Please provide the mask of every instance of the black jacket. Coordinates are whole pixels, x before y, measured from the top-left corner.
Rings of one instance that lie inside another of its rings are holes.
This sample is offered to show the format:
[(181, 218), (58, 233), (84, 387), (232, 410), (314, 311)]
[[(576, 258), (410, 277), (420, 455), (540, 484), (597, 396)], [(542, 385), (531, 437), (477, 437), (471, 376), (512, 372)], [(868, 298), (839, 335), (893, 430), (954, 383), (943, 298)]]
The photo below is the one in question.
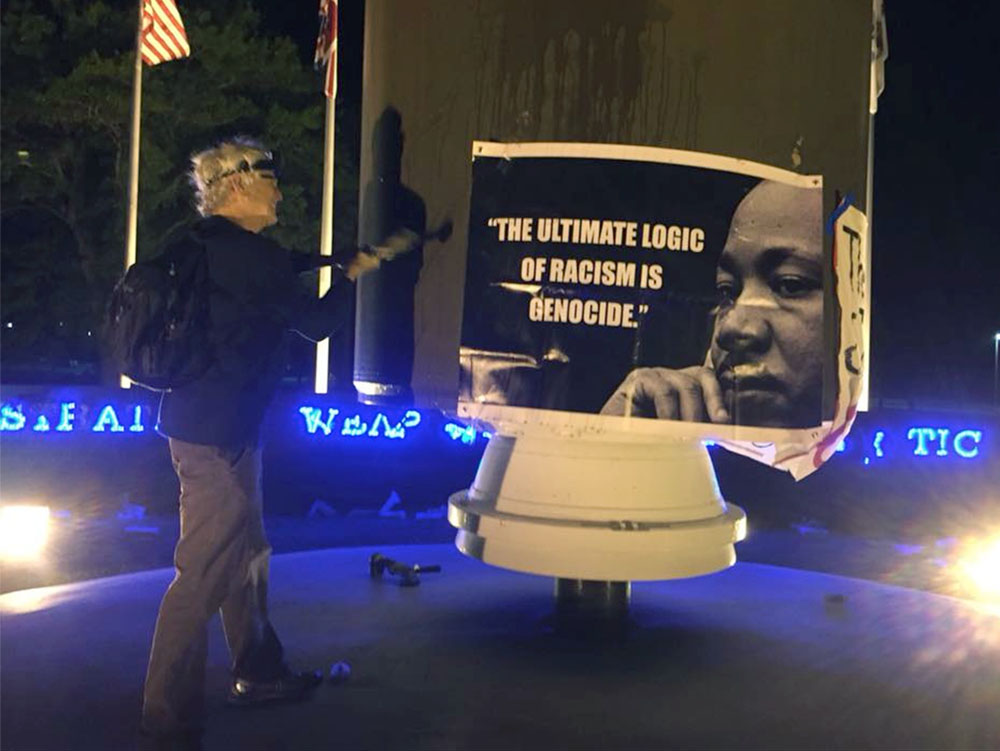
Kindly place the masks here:
[(296, 274), (331, 262), (330, 257), (291, 252), (269, 238), (248, 231), (219, 215), (198, 221), (190, 231), (206, 246), (210, 279), (214, 288), (211, 298), (211, 335), (216, 361), (199, 380), (162, 395), (157, 429), (163, 435), (192, 443), (232, 447), (257, 444), (263, 416), (274, 395), (283, 369), (282, 343), (284, 332), (289, 329), (318, 342), (346, 324), (355, 287), (335, 270), (333, 288), (321, 298), (305, 289)]

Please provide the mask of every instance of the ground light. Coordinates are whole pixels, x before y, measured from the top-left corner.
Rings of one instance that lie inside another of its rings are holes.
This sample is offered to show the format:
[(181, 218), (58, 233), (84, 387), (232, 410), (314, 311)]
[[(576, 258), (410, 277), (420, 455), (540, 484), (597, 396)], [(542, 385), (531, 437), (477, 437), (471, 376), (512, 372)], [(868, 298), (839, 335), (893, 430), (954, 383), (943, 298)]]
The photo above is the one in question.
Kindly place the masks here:
[(5, 505), (0, 510), (0, 555), (4, 560), (29, 561), (38, 558), (45, 549), (49, 533), (50, 510), (47, 506), (33, 505)]
[(1000, 605), (1000, 533), (988, 539), (969, 542), (962, 545), (953, 571), (960, 577), (962, 589), (968, 591), (972, 597)]

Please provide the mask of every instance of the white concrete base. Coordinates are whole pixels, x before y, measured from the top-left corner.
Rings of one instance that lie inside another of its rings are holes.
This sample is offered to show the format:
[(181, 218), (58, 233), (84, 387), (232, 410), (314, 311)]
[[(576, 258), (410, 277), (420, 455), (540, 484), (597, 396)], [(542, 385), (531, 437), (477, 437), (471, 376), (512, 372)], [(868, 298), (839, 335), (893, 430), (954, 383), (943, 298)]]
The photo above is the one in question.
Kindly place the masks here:
[(462, 553), (506, 569), (564, 578), (621, 581), (668, 579), (696, 576), (722, 570), (736, 563), (734, 544), (746, 536), (746, 518), (742, 510), (723, 501), (706, 448), (698, 441), (668, 441), (619, 436), (586, 437), (542, 434), (496, 435), (492, 436), (471, 489), (454, 494), (449, 501), (449, 522), (459, 530), (455, 544)]

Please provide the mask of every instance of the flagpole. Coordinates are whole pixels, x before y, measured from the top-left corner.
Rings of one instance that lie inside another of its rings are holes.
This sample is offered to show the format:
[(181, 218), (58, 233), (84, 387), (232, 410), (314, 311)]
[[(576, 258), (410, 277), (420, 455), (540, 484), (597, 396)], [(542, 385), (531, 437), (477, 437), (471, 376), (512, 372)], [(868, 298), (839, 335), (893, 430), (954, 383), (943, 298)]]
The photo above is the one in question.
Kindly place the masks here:
[[(143, 60), (141, 54), (144, 0), (138, 0), (138, 7), (133, 84), (131, 135), (130, 150), (129, 193), (127, 220), (127, 232), (124, 265), (126, 270), (136, 262), (136, 251), (139, 157)], [(131, 388), (131, 379), (121, 374), (120, 383), (121, 388)]]
[[(321, 224), (320, 254), (331, 257), (333, 251), (333, 219), (335, 140), (335, 97), (326, 97), (326, 111), (324, 157), (324, 177)], [(329, 337), (316, 344), (315, 394), (327, 394), (329, 389), (329, 365), (330, 341)], [(319, 272), (319, 296), (324, 295), (331, 287), (332, 273), (331, 266), (322, 266)]]
[(137, 213), (138, 191), (139, 153), (141, 114), (142, 80), (143, 65), (141, 53), (142, 31), (144, 0), (139, 0), (133, 82), (132, 114), (130, 156), (129, 193), (127, 236), (125, 263), (126, 269), (136, 262)]

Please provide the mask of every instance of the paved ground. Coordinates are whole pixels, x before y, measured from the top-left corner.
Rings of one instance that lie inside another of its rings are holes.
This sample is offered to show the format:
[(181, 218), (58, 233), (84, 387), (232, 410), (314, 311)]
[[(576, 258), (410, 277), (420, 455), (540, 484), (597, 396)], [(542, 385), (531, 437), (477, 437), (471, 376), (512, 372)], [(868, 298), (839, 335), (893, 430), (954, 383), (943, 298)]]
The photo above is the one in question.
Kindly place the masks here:
[[(0, 592), (54, 585), (170, 566), (178, 531), (177, 515), (134, 518), (77, 514), (53, 518), (53, 532), (44, 558), (25, 564), (0, 563)], [(952, 595), (961, 594), (947, 567), (942, 565), (950, 553), (945, 541), (916, 545), (902, 545), (886, 539), (864, 539), (805, 525), (780, 528), (760, 528), (751, 521), (748, 539), (736, 547), (740, 561), (757, 562), (849, 576)], [(455, 531), (444, 518), (427, 518), (380, 516), (373, 510), (322, 518), (271, 515), (265, 519), (269, 538), (276, 554), (330, 548), (387, 545), (448, 543), (454, 540)]]
[[(695, 579), (634, 585), (631, 631), (620, 640), (559, 636), (549, 626), (551, 580), (494, 569), (459, 555), (449, 544), (382, 549), (400, 559), (442, 565), (444, 570), (411, 590), (367, 576), (368, 547), (279, 555), (273, 563), (273, 617), (296, 664), (309, 667), (347, 658), (355, 673), (345, 685), (323, 685), (311, 703), (251, 711), (226, 710), (221, 702), (227, 679), (227, 660), (220, 632), (214, 627), (210, 652), (208, 749), (353, 749), (842, 748), (997, 748), (1000, 734), (1000, 619), (964, 601), (864, 581), (743, 562), (723, 573)], [(127, 749), (133, 744), (141, 680), (158, 600), (171, 575), (168, 569), (0, 596), (2, 624), (2, 735), (4, 750)]]
[[(179, 518), (175, 515), (120, 519), (113, 516), (70, 516), (53, 518), (51, 536), (44, 556), (38, 561), (0, 564), (0, 592), (81, 581), (171, 566), (174, 548), (179, 532)], [(381, 545), (444, 543), (454, 540), (455, 532), (444, 518), (428, 519), (381, 517), (371, 511), (347, 516), (335, 516), (331, 518), (312, 518), (285, 516), (268, 516), (265, 521), (269, 539), (276, 554), (329, 548)]]

